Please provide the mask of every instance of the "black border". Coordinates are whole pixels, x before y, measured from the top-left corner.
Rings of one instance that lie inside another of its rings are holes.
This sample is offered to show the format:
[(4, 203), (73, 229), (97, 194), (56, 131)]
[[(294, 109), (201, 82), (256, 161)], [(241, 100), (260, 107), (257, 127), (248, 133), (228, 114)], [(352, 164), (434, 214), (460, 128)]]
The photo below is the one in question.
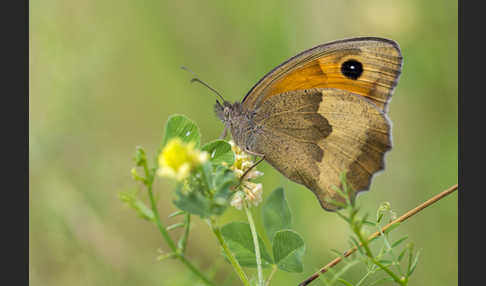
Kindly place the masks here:
[(2, 111), (2, 157), (3, 177), (1, 204), (2, 237), (3, 243), (2, 260), (6, 265), (2, 284), (23, 285), (28, 285), (29, 277), (29, 182), (29, 135), (28, 131), (29, 107), (29, 1), (7, 1), (2, 4), (2, 26), (3, 30), (1, 46), (3, 50), (2, 57)]
[(483, 274), (484, 268), (484, 248), (485, 240), (482, 230), (485, 223), (484, 220), (485, 200), (481, 198), (486, 191), (484, 185), (481, 181), (484, 176), (484, 149), (485, 144), (484, 137), (486, 121), (485, 115), (486, 104), (483, 104), (486, 94), (486, 90), (481, 86), (485, 81), (485, 50), (483, 44), (485, 22), (484, 9), (480, 2), (470, 1), (458, 1), (458, 22), (459, 26), (458, 33), (458, 68), (458, 89), (459, 156), (458, 181), (459, 179), (458, 200), (459, 206), (458, 244), (459, 270), (458, 268), (459, 285), (482, 285), (484, 280)]

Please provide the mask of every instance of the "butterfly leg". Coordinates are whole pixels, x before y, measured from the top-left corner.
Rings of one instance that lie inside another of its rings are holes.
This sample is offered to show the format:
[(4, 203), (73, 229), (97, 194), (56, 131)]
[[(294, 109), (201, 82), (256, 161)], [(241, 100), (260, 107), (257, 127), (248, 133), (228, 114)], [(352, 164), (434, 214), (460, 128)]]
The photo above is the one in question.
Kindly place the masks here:
[(220, 139), (222, 140), (223, 139), (226, 137), (228, 128), (226, 127), (228, 126), (225, 126), (223, 131), (219, 138)]
[[(265, 159), (265, 157), (263, 154), (262, 157), (255, 163), (249, 168), (244, 172), (240, 179), (240, 185), (241, 183), (249, 172), (260, 163)], [(259, 153), (258, 155), (260, 155)]]

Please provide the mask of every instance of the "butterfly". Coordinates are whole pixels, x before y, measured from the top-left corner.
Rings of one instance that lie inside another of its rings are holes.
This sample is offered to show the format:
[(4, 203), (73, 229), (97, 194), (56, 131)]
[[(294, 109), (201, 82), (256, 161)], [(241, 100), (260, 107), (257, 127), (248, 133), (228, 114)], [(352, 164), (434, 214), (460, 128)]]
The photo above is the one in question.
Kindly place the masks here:
[(357, 193), (369, 189), (374, 174), (384, 169), (384, 156), (392, 148), (391, 123), (387, 116), (387, 107), (401, 72), (403, 60), (399, 46), (396, 42), (388, 39), (372, 37), (362, 37), (336, 41), (317, 46), (296, 55), (275, 68), (267, 74), (251, 88), (241, 102), (216, 101), (215, 112), (225, 125), (225, 131), (230, 129), (234, 142), (247, 153), (259, 156), (290, 180), (305, 186), (314, 193), (325, 210), (334, 211), (341, 207), (337, 202), (345, 203), (345, 199), (334, 188), (342, 188), (340, 176), (345, 173), (347, 184), (351, 187), (353, 200)]

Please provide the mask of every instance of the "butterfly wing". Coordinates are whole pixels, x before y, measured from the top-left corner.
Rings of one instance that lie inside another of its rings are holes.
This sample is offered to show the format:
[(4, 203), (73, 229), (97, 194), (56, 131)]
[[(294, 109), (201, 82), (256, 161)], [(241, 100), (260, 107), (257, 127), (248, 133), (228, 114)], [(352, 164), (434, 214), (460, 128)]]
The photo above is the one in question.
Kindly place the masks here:
[(247, 110), (255, 110), (270, 98), (284, 92), (314, 88), (336, 88), (348, 91), (366, 97), (380, 109), (385, 112), (388, 103), (401, 71), (402, 61), (401, 53), (397, 43), (388, 39), (367, 37), (342, 40), (321, 45), (303, 52), (285, 62), (274, 69), (262, 78), (248, 93), (242, 101), (243, 107)]
[(338, 208), (329, 201), (331, 200), (345, 201), (334, 191), (333, 186), (340, 187), (340, 176), (343, 172), (347, 172), (347, 181), (356, 192), (368, 189), (373, 175), (384, 168), (384, 154), (391, 148), (390, 125), (385, 114), (366, 98), (340, 89), (325, 88), (286, 92), (269, 97), (256, 111), (254, 121), (259, 130), (252, 137), (252, 142), (259, 142), (252, 147), (254, 152), (265, 155), (265, 159), (274, 167), (291, 180), (306, 186), (317, 196), (323, 208), (327, 210), (335, 210)]

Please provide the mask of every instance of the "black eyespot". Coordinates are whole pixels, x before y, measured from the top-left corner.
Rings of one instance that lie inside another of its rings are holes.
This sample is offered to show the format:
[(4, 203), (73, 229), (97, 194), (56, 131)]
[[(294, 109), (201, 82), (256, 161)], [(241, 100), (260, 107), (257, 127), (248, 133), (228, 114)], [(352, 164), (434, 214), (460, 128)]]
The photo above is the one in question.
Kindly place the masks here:
[(363, 64), (358, 61), (353, 59), (349, 59), (351, 60), (348, 60), (342, 64), (341, 69), (342, 74), (348, 78), (355, 80), (356, 80), (362, 75), (363, 71)]

